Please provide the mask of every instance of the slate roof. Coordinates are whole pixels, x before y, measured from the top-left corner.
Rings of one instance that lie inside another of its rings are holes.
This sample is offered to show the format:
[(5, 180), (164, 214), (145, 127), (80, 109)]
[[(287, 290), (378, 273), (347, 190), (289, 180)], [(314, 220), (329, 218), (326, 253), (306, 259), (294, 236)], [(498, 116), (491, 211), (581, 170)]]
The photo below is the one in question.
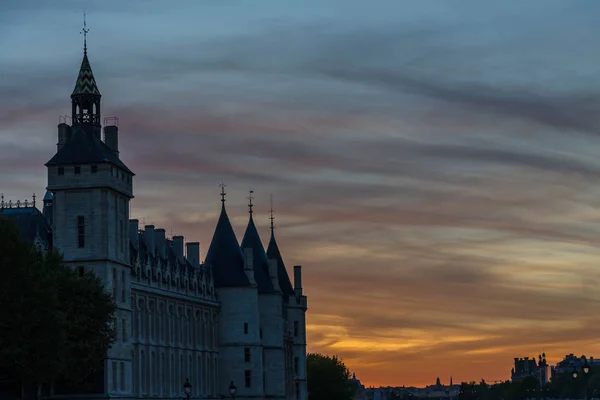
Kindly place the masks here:
[(204, 263), (207, 267), (212, 267), (214, 283), (215, 287), (238, 287), (251, 286), (244, 269), (244, 259), (243, 255), (227, 214), (224, 203), (223, 203), (220, 216), (210, 245)]
[(8, 208), (0, 209), (0, 218), (6, 219), (15, 223), (20, 233), (21, 239), (29, 243), (33, 243), (38, 235), (50, 248), (51, 238), (51, 228), (42, 213), (36, 207), (29, 207), (25, 208)]
[(93, 94), (91, 95), (101, 96), (96, 83), (86, 51), (84, 55), (78, 76), (72, 95)]
[(272, 259), (277, 260), (278, 269), (277, 269), (279, 285), (284, 296), (295, 296), (294, 290), (278, 247), (273, 230), (271, 230), (271, 235), (269, 243), (267, 249), (266, 254), (268, 259)]
[(253, 260), (254, 274), (259, 293), (275, 293), (276, 291), (271, 281), (269, 274), (269, 267), (267, 257), (259, 235), (253, 220), (252, 215), (250, 215), (249, 222), (241, 244), (241, 249), (250, 248), (253, 250)]
[(72, 138), (45, 164), (45, 166), (99, 163), (110, 163), (128, 172), (134, 174), (129, 169), (105, 143), (97, 136), (91, 133), (88, 126), (74, 125), (73, 128)]

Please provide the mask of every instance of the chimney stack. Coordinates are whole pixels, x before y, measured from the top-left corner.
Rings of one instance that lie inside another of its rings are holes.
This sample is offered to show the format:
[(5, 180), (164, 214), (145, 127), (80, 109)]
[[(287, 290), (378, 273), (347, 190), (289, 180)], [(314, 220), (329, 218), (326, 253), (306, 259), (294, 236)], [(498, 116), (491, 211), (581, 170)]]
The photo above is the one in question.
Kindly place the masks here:
[(117, 157), (119, 156), (118, 145), (118, 128), (116, 125), (104, 126), (104, 141), (107, 146), (114, 152)]
[(173, 236), (172, 241), (172, 247), (177, 258), (178, 262), (182, 263), (184, 259), (184, 237), (182, 236)]
[(302, 294), (302, 276), (301, 271), (302, 267), (300, 265), (296, 265), (295, 267), (294, 265), (294, 289), (296, 296), (301, 296)]
[(139, 248), (139, 220), (135, 219), (130, 219), (129, 222), (129, 238), (131, 242), (132, 242), (135, 249), (138, 250)]
[(256, 282), (254, 276), (253, 256), (253, 252), (252, 248), (245, 248), (243, 249), (244, 261), (244, 270), (250, 282), (250, 284), (256, 284)]
[(58, 136), (57, 151), (60, 151), (63, 146), (71, 139), (71, 126), (63, 122), (58, 125)]
[(156, 249), (158, 254), (161, 259), (165, 259), (166, 257), (166, 236), (165, 229), (161, 228), (157, 229), (155, 229), (155, 243)]
[(277, 292), (281, 292), (281, 289), (279, 285), (278, 276), (277, 270), (278, 266), (277, 260), (273, 259), (268, 259), (269, 273), (270, 278), (272, 283), (274, 287)]
[(196, 267), (200, 265), (200, 243), (198, 242), (190, 242), (186, 243), (186, 258), (189, 263), (193, 265), (192, 266)]
[(155, 238), (154, 225), (146, 225), (145, 228), (145, 237), (146, 245), (148, 253), (151, 257), (155, 257)]

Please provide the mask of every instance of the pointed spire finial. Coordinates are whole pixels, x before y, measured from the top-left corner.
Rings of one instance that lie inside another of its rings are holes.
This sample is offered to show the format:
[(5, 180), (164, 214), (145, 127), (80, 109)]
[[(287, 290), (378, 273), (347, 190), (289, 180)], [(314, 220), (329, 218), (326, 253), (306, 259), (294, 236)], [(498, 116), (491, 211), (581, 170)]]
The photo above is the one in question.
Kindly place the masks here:
[(225, 202), (225, 195), (226, 197), (225, 187), (228, 185), (225, 185), (222, 181), (220, 185), (219, 185), (221, 188), (221, 200), (224, 205)]
[(250, 215), (252, 215), (253, 211), (253, 205), (252, 201), (254, 197), (251, 195), (255, 192), (252, 190), (251, 191), (250, 189), (248, 198), (249, 202), (248, 204), (249, 210)]
[(35, 209), (36, 203), (36, 196), (34, 192), (32, 196), (33, 200), (33, 206)]
[(87, 29), (86, 18), (86, 14), (85, 11), (83, 15), (84, 17), (84, 23), (82, 31), (79, 33), (84, 35), (84, 54), (87, 54), (87, 34), (89, 31), (88, 27)]
[(271, 193), (270, 198), (270, 227), (272, 233), (274, 229), (274, 217), (273, 200), (273, 196)]

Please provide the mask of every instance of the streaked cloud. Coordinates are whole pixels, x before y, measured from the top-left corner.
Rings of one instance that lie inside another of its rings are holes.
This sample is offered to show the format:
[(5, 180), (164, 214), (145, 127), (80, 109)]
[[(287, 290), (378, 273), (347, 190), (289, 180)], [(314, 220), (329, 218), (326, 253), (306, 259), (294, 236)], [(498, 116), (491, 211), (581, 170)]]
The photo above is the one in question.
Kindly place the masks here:
[(600, 311), (598, 292), (599, 226), (598, 95), (597, 14), (600, 9), (596, 1), (460, 2), (434, 1), (416, 4), (381, 0), (372, 4), (348, 0), (308, 1), (301, 6), (273, 1), (180, 2), (168, 6), (159, 1), (114, 2), (11, 0), (0, 3), (0, 53), (4, 55), (0, 70), (0, 169), (14, 171), (0, 181), (5, 198), (25, 198), (44, 191), (46, 174), (43, 165), (55, 152), (57, 116), (70, 113), (70, 96), (81, 58), (81, 11), (88, 13), (90, 58), (103, 98), (105, 116), (119, 116), (121, 157), (136, 174), (133, 216), (208, 246), (219, 211), (218, 183), (228, 183), (228, 211), (239, 236), (247, 223), (246, 191), (255, 190), (255, 217), (266, 240), (269, 194), (275, 194), (276, 232), (288, 266), (304, 264), (306, 293), (309, 297), (309, 350), (340, 355), (366, 384), (413, 384), (467, 380), (508, 378), (513, 357), (532, 356), (545, 351), (553, 363), (567, 353), (593, 355), (599, 349), (593, 316)]

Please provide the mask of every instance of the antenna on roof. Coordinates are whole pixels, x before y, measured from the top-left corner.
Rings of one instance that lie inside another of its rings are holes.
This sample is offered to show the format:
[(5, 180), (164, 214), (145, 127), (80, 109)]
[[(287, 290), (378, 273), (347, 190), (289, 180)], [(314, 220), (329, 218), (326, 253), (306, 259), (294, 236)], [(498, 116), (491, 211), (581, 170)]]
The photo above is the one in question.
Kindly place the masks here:
[(221, 200), (224, 205), (226, 193), (225, 190), (226, 185), (222, 182), (221, 183), (219, 186), (221, 187)]
[(249, 202), (248, 204), (250, 216), (253, 212), (252, 207), (253, 209), (253, 205), (252, 201), (254, 197), (251, 195), (255, 192), (252, 190), (251, 191), (250, 189), (248, 198)]
[(270, 194), (270, 228), (272, 232), (274, 229), (274, 217), (273, 212), (274, 214), (273, 203), (273, 196), (274, 195)]
[(84, 35), (84, 54), (87, 54), (87, 34), (89, 31), (88, 27), (87, 29), (86, 18), (86, 13), (85, 10), (83, 15), (84, 17), (84, 25), (82, 31), (79, 33)]

